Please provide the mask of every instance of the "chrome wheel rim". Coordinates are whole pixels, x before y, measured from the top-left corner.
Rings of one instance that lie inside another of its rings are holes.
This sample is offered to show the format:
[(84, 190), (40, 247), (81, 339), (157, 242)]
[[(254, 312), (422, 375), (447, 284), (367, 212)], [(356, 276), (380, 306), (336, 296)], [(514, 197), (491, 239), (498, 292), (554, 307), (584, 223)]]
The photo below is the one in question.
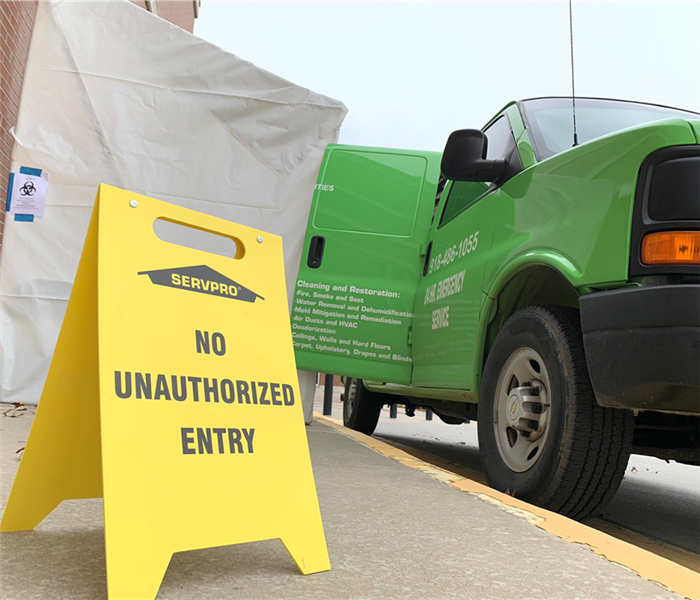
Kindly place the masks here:
[(538, 352), (530, 347), (517, 349), (509, 358), (502, 369), (496, 389), (496, 396), (494, 406), (494, 431), (500, 456), (508, 468), (515, 472), (522, 473), (532, 468), (541, 457), (548, 438), (551, 418), (550, 394), (551, 386), (546, 366)]

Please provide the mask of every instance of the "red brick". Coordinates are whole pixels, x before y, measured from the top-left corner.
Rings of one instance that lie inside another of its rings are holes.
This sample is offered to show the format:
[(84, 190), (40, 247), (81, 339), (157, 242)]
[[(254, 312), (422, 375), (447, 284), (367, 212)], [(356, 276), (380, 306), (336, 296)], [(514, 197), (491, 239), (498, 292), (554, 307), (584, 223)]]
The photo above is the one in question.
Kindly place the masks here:
[(14, 141), (8, 130), (16, 125), (24, 74), (37, 6), (37, 0), (0, 0), (0, 122), (2, 129), (0, 133), (0, 208), (0, 249), (2, 245), (4, 226), (4, 205), (7, 192), (7, 175), (10, 165), (10, 158)]
[(2, 149), (7, 155), (11, 157), (12, 147), (13, 145), (11, 141), (4, 137), (0, 140), (0, 149)]
[(156, 4), (158, 16), (182, 28), (191, 33), (193, 32), (195, 19), (194, 12), (194, 5), (193, 1), (187, 0), (157, 0)]
[(8, 71), (12, 78), (16, 80), (19, 85), (20, 89), (24, 74), (24, 69), (18, 68), (16, 61), (10, 63), (10, 68)]
[(8, 107), (9, 106), (12, 112), (11, 113), (14, 117), (14, 121), (16, 122), (17, 117), (19, 109), (19, 100), (15, 98), (15, 96), (10, 92), (9, 97)]
[[(343, 386), (345, 385), (341, 382), (341, 377), (337, 375), (334, 376), (334, 381), (333, 383), (334, 387)], [(325, 384), (325, 374), (319, 374), (319, 386), (324, 386)]]

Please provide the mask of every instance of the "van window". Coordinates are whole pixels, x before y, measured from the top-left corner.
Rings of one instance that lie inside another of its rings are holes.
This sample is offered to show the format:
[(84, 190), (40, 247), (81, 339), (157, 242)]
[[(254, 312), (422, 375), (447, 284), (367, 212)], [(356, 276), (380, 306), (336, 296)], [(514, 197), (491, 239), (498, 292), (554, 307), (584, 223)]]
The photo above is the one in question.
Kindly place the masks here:
[[(473, 182), (454, 182), (451, 188), (449, 196), (445, 205), (439, 227), (441, 227), (463, 212), (483, 196), (492, 187), (489, 183)], [(508, 119), (504, 114), (483, 131), (487, 137), (487, 159), (491, 160), (505, 158), (513, 151), (515, 144)]]
[(487, 137), (487, 160), (504, 159), (511, 149), (514, 142), (510, 126), (507, 118), (504, 114), (484, 131)]
[(409, 237), (413, 233), (420, 196), (428, 165), (425, 157), (396, 155), (379, 151), (346, 151), (338, 149), (334, 151), (322, 178), (323, 184), (317, 184), (316, 197), (317, 208), (314, 220), (314, 227), (322, 229)]

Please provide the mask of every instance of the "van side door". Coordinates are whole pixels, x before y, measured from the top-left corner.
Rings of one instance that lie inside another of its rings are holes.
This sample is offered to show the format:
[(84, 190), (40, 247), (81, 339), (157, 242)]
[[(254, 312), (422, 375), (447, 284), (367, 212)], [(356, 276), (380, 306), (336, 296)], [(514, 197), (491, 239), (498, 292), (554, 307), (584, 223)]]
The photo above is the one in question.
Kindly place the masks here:
[[(499, 201), (501, 190), (497, 185), (474, 182), (452, 182), (439, 209), (431, 230), (428, 249), (414, 310), (413, 351), (414, 366), (411, 384), (423, 387), (471, 390), (476, 383), (472, 382), (478, 324), (486, 299), (483, 290), (483, 282), (494, 231), (495, 204)], [(488, 140), (487, 158), (495, 159), (518, 154), (508, 117), (504, 112), (484, 130)]]
[(433, 212), (439, 175), (441, 153), (333, 145), (328, 147), (321, 167), (309, 217), (299, 273), (292, 305), (292, 328), (298, 369), (302, 369), (400, 384), (410, 383), (412, 359), (409, 338), (417, 287), (421, 278), (422, 264), (421, 251), (425, 246)]

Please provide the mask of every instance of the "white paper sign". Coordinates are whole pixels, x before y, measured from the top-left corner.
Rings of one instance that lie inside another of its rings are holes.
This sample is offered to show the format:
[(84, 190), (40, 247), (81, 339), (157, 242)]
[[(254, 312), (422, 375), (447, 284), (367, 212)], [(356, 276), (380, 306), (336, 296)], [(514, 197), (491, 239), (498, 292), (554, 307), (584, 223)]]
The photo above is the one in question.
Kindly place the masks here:
[(31, 214), (42, 218), (44, 214), (46, 192), (48, 187), (48, 174), (43, 172), (41, 176), (30, 175), (18, 172), (14, 172), (14, 176), (12, 194), (9, 213), (20, 214)]

